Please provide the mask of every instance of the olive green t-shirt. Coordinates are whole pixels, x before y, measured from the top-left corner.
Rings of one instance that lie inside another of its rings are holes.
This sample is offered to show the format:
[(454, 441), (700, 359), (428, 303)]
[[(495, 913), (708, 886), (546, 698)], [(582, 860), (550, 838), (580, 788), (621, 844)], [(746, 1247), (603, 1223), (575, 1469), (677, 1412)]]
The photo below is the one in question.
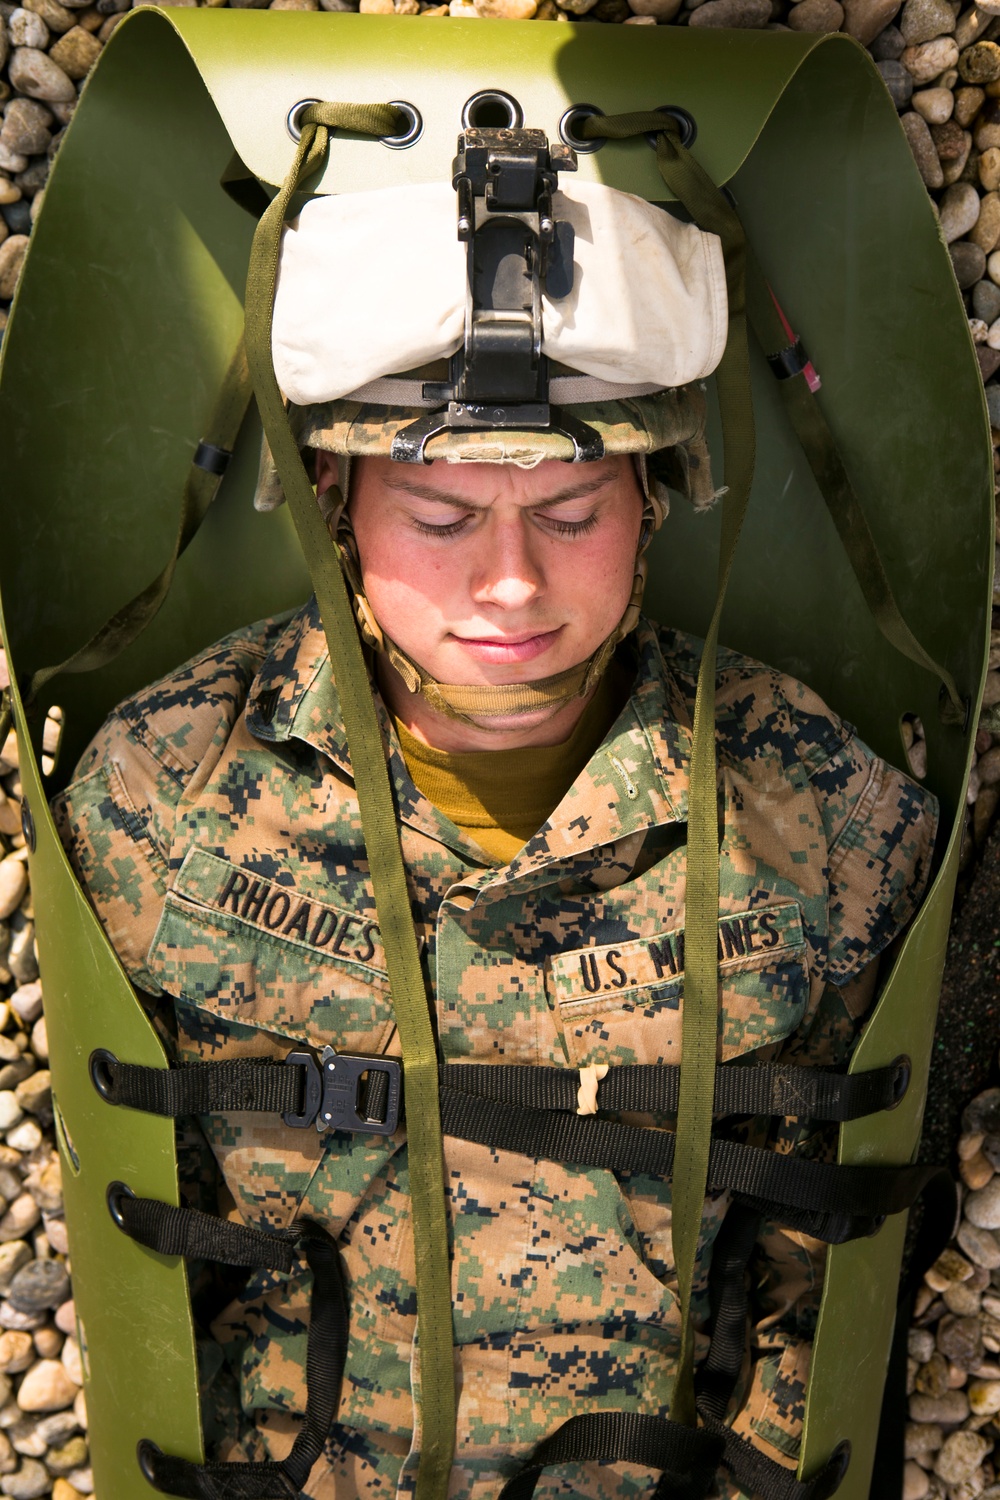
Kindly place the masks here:
[(568, 739), (559, 745), (505, 750), (452, 753), (431, 748), (415, 738), (397, 719), (396, 727), (406, 765), (415, 785), (438, 809), (498, 863), (507, 864), (548, 819), (602, 741), (627, 697), (629, 684), (626, 672), (615, 663), (603, 676), (594, 695)]

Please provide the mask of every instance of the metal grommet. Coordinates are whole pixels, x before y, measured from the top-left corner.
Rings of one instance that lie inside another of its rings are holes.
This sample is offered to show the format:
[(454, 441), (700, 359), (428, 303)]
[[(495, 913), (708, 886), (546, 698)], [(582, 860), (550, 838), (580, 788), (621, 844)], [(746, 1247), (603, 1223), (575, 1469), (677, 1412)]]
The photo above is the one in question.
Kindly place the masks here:
[(288, 112), (285, 122), (286, 129), (293, 142), (298, 143), (301, 137), (301, 117), (303, 113), (310, 105), (320, 103), (320, 99), (309, 98), (298, 101)]
[(852, 1453), (850, 1441), (845, 1439), (838, 1444), (815, 1482), (815, 1487), (811, 1492), (813, 1500), (828, 1500), (839, 1488), (845, 1477), (850, 1464)]
[(402, 133), (379, 137), (380, 142), (391, 149), (404, 149), (414, 144), (421, 136), (423, 129), (423, 121), (420, 112), (412, 105), (406, 101), (394, 100), (389, 104), (407, 116), (408, 123), (406, 129)]
[[(669, 116), (676, 122), (680, 130), (681, 144), (684, 148), (689, 148), (694, 142), (697, 137), (697, 124), (692, 115), (686, 110), (678, 106), (665, 105), (657, 107), (655, 112)], [(656, 149), (658, 132), (650, 132), (645, 135), (648, 143)]]
[(147, 1438), (141, 1438), (138, 1443), (136, 1449), (136, 1457), (139, 1468), (144, 1478), (151, 1484), (157, 1486), (156, 1460), (162, 1455), (162, 1450), (151, 1440)]
[(112, 1052), (104, 1048), (92, 1051), (89, 1060), (89, 1070), (92, 1083), (99, 1095), (109, 1103), (117, 1106), (117, 1102), (112, 1096), (114, 1085), (114, 1078), (108, 1066), (109, 1063), (117, 1064), (118, 1060)]
[(108, 1186), (106, 1193), (106, 1203), (111, 1217), (118, 1228), (125, 1232), (125, 1224), (121, 1209), (121, 1201), (125, 1198), (135, 1198), (135, 1193), (124, 1183), (120, 1181), (113, 1181)]
[(893, 1067), (897, 1071), (893, 1080), (892, 1101), (886, 1108), (895, 1109), (903, 1099), (908, 1089), (912, 1075), (912, 1064), (908, 1055), (902, 1054), (894, 1060)]
[[(461, 121), (463, 128), (504, 128), (515, 129), (523, 126), (523, 111), (517, 100), (511, 95), (502, 90), (486, 89), (477, 92), (467, 100), (462, 110)], [(498, 110), (505, 114), (505, 119), (476, 118), (480, 115), (494, 114)]]
[(588, 104), (577, 104), (566, 111), (560, 120), (558, 130), (563, 143), (579, 153), (588, 154), (596, 151), (606, 144), (608, 137), (583, 138), (576, 133), (574, 126), (584, 119), (603, 115), (604, 111), (596, 106)]
[(21, 806), (21, 826), (26, 845), (30, 853), (35, 853), (37, 838), (34, 820), (27, 798), (22, 795)]

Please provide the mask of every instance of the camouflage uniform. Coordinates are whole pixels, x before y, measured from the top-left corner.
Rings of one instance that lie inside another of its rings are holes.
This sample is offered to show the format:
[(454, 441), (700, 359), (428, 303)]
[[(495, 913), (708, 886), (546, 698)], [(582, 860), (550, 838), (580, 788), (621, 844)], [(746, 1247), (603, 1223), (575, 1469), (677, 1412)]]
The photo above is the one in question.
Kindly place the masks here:
[[(56, 812), (73, 864), (134, 984), (170, 1015), (181, 1060), (284, 1054), (303, 1043), (362, 1053), (399, 1050), (338, 700), (314, 604), (291, 617), (242, 629), (117, 709), (89, 749)], [(422, 956), (444, 1059), (566, 1066), (678, 1062), (681, 1045), (687, 789), (699, 641), (646, 623), (621, 648), (636, 669), (632, 698), (554, 814), (507, 867), (497, 868), (414, 788), (382, 708)], [(878, 759), (805, 686), (733, 653), (721, 654), (718, 681), (719, 773), (723, 814), (719, 939), (722, 991), (719, 1053), (830, 1063), (846, 1057), (867, 997), (861, 971), (907, 924), (927, 883), (937, 811), (932, 797)], [(661, 1410), (679, 1344), (667, 1181), (557, 1165), (448, 1138), (445, 1163), (453, 1239), (453, 1311), (461, 1401), (451, 1495), (486, 1500), (538, 1440), (584, 1409)], [(351, 1337), (338, 1420), (306, 1495), (387, 1497), (412, 1492), (420, 1434), (413, 1434), (415, 1298), (404, 1129), (389, 1138), (290, 1129), (272, 1117), (232, 1114), (201, 1121), (221, 1175), (215, 1208), (255, 1226), (279, 1226), (308, 1214), (339, 1237), (350, 1281)], [(773, 1458), (795, 1462), (823, 1252), (803, 1236), (768, 1232), (758, 1246), (753, 1367), (742, 1384), (739, 1423)], [(240, 1381), (246, 1453), (286, 1453), (303, 1408), (308, 1279), (259, 1273), (215, 1319), (212, 1332)], [(624, 1465), (548, 1473), (536, 1494), (648, 1495), (650, 1474)], [(704, 1206), (698, 1312), (705, 1316), (707, 1268), (728, 1197), (713, 1191)], [(820, 1149), (800, 1121), (770, 1131), (777, 1149)]]

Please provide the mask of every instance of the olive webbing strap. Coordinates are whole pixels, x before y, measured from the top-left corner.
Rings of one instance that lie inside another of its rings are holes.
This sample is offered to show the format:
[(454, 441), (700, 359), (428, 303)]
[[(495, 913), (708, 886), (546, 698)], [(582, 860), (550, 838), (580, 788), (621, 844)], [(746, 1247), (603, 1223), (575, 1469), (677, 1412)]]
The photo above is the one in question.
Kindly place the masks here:
[[(903, 619), (878, 552), (877, 545), (826, 418), (802, 372), (785, 372), (779, 383), (787, 413), (827, 507), (869, 609), (882, 635), (903, 655), (940, 679), (949, 701), (942, 704), (944, 722), (964, 724), (968, 712), (951, 674), (927, 652)], [(779, 356), (794, 348), (796, 341), (785, 323), (753, 251), (747, 247), (747, 296), (749, 317), (758, 342), (772, 367)]]
[(184, 484), (180, 516), (173, 550), (164, 568), (142, 591), (113, 614), (82, 647), (59, 664), (41, 669), (32, 674), (27, 699), (30, 704), (49, 681), (62, 672), (84, 673), (105, 666), (132, 644), (158, 613), (170, 589), (178, 560), (197, 532), (219, 490), (225, 470), (252, 395), (242, 334), (225, 373), (203, 437), (195, 452)]
[(715, 377), (723, 430), (726, 493), (723, 508), (717, 597), (702, 653), (695, 700), (689, 795), (684, 1002), (672, 1206), (673, 1248), (678, 1280), (682, 1335), (677, 1374), (669, 1403), (672, 1420), (695, 1425), (694, 1336), (690, 1306), (708, 1175), (718, 1033), (718, 968), (719, 850), (715, 732), (716, 657), (722, 607), (753, 479), (755, 444), (746, 319), (744, 230), (734, 209), (702, 167), (680, 143), (675, 120), (653, 111), (591, 118), (584, 122), (583, 134), (621, 139), (655, 131), (658, 168), (666, 185), (702, 229), (720, 236), (725, 263), (729, 302), (729, 338)]
[(417, 1500), (443, 1500), (447, 1493), (455, 1436), (456, 1397), (454, 1383), (450, 1273), (436, 1051), (427, 996), (419, 960), (387, 762), (368, 674), (335, 542), (331, 541), (287, 419), (272, 367), (271, 328), (282, 224), (294, 193), (325, 161), (330, 129), (339, 128), (379, 137), (399, 130), (399, 113), (389, 105), (322, 104), (311, 105), (301, 115), (301, 136), (296, 157), (281, 190), (263, 214), (254, 237), (247, 283), (246, 349), (262, 421), (306, 559), (322, 619), (345, 726), (405, 1070), (408, 1104), (408, 1153), (415, 1253), (420, 1382), (419, 1403), (420, 1455), (416, 1487)]

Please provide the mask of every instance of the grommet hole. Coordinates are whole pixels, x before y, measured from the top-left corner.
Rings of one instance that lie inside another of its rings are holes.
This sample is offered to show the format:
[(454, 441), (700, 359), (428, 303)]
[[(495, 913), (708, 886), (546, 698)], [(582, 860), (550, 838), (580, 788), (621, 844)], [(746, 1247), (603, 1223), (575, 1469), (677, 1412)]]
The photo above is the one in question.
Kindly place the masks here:
[(912, 1075), (912, 1064), (910, 1058), (904, 1053), (895, 1059), (894, 1066), (896, 1070), (896, 1075), (893, 1081), (893, 1094), (892, 1103), (888, 1107), (893, 1110), (901, 1103), (908, 1090)]
[(563, 142), (579, 153), (588, 154), (595, 152), (606, 144), (607, 137), (588, 138), (579, 133), (583, 120), (603, 115), (604, 111), (592, 104), (576, 104), (565, 112), (559, 123), (559, 135)]
[[(693, 116), (686, 110), (678, 106), (664, 105), (657, 107), (656, 113), (669, 116), (677, 124), (680, 135), (680, 143), (687, 150), (697, 138), (697, 125)], [(647, 140), (655, 149), (658, 137), (658, 132), (651, 132), (646, 135)]]
[(301, 119), (303, 113), (310, 105), (320, 103), (320, 99), (308, 98), (299, 101), (291, 107), (287, 114), (285, 123), (287, 132), (293, 141), (298, 143), (301, 137), (302, 124)]
[(403, 131), (397, 134), (379, 137), (380, 142), (391, 149), (405, 149), (413, 145), (423, 133), (423, 120), (420, 112), (411, 104), (405, 101), (393, 100), (390, 105), (405, 115), (408, 123)]
[(469, 98), (463, 108), (461, 117), (463, 128), (498, 129), (510, 128), (515, 129), (523, 126), (523, 111), (518, 101), (511, 95), (502, 90), (488, 89), (478, 92)]
[(100, 1096), (111, 1104), (116, 1105), (117, 1101), (113, 1098), (114, 1078), (109, 1064), (114, 1064), (118, 1061), (114, 1054), (106, 1049), (96, 1049), (90, 1054), (89, 1065), (90, 1076), (94, 1087)]
[(114, 1181), (109, 1184), (106, 1193), (106, 1200), (109, 1213), (113, 1221), (119, 1229), (125, 1232), (125, 1224), (121, 1206), (124, 1199), (129, 1198), (135, 1198), (134, 1192), (124, 1183), (120, 1181)]
[(136, 1454), (137, 1464), (144, 1478), (152, 1485), (156, 1486), (157, 1481), (156, 1464), (156, 1459), (162, 1455), (162, 1451), (151, 1439), (143, 1438), (137, 1443)]

